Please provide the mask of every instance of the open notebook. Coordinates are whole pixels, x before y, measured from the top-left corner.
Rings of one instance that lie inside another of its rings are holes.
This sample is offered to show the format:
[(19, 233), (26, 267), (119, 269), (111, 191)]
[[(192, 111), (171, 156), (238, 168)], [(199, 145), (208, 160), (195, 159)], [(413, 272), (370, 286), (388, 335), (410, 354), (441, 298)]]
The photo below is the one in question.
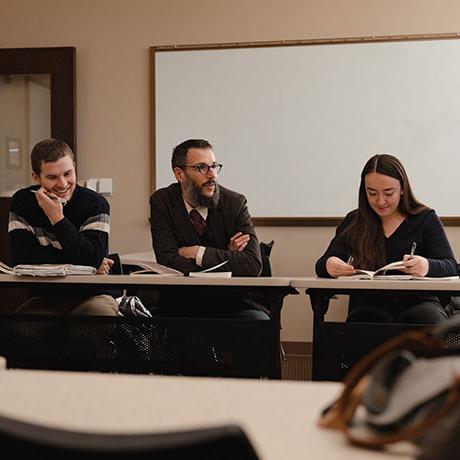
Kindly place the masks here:
[(373, 279), (396, 280), (444, 280), (446, 281), (459, 279), (459, 276), (435, 277), (422, 277), (416, 276), (402, 272), (398, 273), (404, 266), (402, 261), (396, 261), (398, 262), (393, 262), (382, 267), (375, 271), (359, 269), (355, 269), (355, 274), (347, 276), (339, 276), (338, 279)]
[[(140, 267), (140, 270), (136, 270), (130, 273), (132, 275), (145, 275), (168, 276), (184, 276), (184, 274), (179, 271), (152, 261), (147, 261), (122, 258), (122, 263), (128, 265), (135, 265)], [(210, 268), (201, 271), (188, 273), (190, 277), (231, 277), (231, 272), (214, 272), (229, 261), (227, 260)]]
[(6, 274), (11, 274), (11, 275), (15, 274), (13, 268), (8, 266), (8, 265), (2, 262), (0, 262), (0, 272)]
[(216, 270), (228, 263), (228, 260), (207, 269), (197, 272), (190, 272), (189, 275), (191, 277), (202, 277), (223, 278), (228, 278), (232, 276), (232, 272), (230, 271), (214, 271)]
[(124, 259), (122, 257), (122, 263), (125, 265), (131, 265), (139, 267), (141, 269), (130, 272), (130, 275), (146, 275), (169, 276), (183, 276), (183, 273), (177, 270), (171, 268), (152, 261), (140, 261)]

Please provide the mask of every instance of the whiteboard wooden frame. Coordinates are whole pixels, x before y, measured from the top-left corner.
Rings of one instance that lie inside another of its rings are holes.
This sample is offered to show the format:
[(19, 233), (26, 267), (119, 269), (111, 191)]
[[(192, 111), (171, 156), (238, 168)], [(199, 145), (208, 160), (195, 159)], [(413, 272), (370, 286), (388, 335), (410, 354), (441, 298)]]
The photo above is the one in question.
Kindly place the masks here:
[[(155, 57), (157, 52), (186, 51), (244, 48), (285, 47), (310, 45), (311, 46), (337, 44), (370, 43), (433, 40), (451, 40), (460, 38), (460, 32), (454, 33), (399, 35), (334, 38), (269, 41), (202, 44), (198, 45), (174, 45), (154, 46), (150, 48), (150, 127), (151, 163), (150, 167), (151, 175), (151, 191), (156, 190), (156, 121), (155, 110), (156, 106), (155, 89)], [(289, 227), (304, 226), (337, 226), (342, 220), (342, 216), (332, 216), (328, 217), (254, 217), (253, 220), (256, 226), (285, 226)], [(460, 226), (460, 216), (444, 216), (440, 218), (445, 226)]]

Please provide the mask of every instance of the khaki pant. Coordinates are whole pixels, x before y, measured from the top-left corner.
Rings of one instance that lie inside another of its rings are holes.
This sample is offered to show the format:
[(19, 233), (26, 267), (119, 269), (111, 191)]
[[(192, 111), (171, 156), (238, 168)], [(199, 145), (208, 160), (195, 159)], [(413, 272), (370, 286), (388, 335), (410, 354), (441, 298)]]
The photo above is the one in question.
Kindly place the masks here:
[(112, 297), (108, 295), (97, 295), (82, 299), (49, 299), (41, 297), (33, 297), (29, 299), (17, 308), (15, 313), (24, 314), (40, 314), (63, 315), (85, 315), (108, 316), (116, 316), (118, 312), (118, 306), (116, 300)]

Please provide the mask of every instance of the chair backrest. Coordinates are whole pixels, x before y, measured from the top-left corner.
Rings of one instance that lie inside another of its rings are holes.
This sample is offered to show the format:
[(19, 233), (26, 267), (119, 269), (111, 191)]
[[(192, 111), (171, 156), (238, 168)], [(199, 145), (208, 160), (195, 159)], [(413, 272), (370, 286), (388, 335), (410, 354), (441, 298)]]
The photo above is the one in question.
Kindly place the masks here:
[[(261, 255), (262, 263), (262, 270), (260, 274), (261, 277), (272, 277), (272, 272), (270, 258), (271, 252), (274, 244), (273, 240), (268, 243), (261, 242), (259, 243)], [(270, 293), (265, 290), (258, 289), (260, 290), (252, 290), (251, 295), (252, 300), (256, 302), (263, 307), (265, 307), (269, 313)]]
[(108, 255), (108, 258), (113, 260), (114, 261), (114, 265), (112, 267), (110, 271), (110, 274), (119, 274), (117, 275), (123, 274), (123, 268), (120, 257), (118, 253), (112, 253)]
[(315, 324), (315, 331), (312, 379), (319, 381), (342, 381), (348, 372), (362, 357), (381, 344), (393, 337), (408, 330), (416, 330), (427, 326), (411, 324), (387, 323), (371, 323), (320, 321)]
[[(121, 262), (120, 257), (118, 253), (112, 253), (108, 255), (108, 258), (114, 261), (114, 263), (110, 270), (109, 274), (118, 275), (124, 274), (123, 273), (123, 271)], [(121, 289), (111, 289), (109, 290), (105, 291), (114, 297), (115, 298), (121, 297), (123, 294), (123, 290)]]
[(272, 241), (268, 243), (260, 242), (260, 249), (262, 260), (262, 270), (260, 276), (267, 277), (271, 277), (272, 275), (272, 271), (271, 267), (270, 258), (271, 253), (274, 243), (273, 239)]
[(172, 460), (183, 460), (193, 458), (199, 458), (203, 460), (213, 460), (217, 458), (224, 460), (258, 460), (258, 456), (245, 433), (239, 426), (229, 425), (186, 431), (164, 433), (138, 434), (112, 434), (70, 431), (27, 422), (0, 415), (0, 443), (2, 447), (2, 453), (5, 458), (27, 455), (27, 460), (46, 459), (52, 460), (64, 458), (74, 460), (100, 459), (110, 458), (135, 460), (139, 459)]

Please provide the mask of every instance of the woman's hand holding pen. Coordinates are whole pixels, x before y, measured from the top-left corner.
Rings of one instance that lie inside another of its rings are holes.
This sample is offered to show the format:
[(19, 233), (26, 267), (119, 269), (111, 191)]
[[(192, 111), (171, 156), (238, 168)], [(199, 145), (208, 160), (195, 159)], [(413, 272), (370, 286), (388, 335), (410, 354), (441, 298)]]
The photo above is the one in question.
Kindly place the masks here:
[(422, 277), (426, 276), (429, 270), (429, 263), (427, 259), (421, 256), (410, 255), (406, 254), (403, 258), (404, 269), (400, 270), (414, 276)]
[(326, 264), (326, 269), (330, 276), (336, 278), (340, 276), (349, 276), (355, 273), (354, 267), (350, 264), (345, 262), (338, 257), (332, 256), (327, 259)]

